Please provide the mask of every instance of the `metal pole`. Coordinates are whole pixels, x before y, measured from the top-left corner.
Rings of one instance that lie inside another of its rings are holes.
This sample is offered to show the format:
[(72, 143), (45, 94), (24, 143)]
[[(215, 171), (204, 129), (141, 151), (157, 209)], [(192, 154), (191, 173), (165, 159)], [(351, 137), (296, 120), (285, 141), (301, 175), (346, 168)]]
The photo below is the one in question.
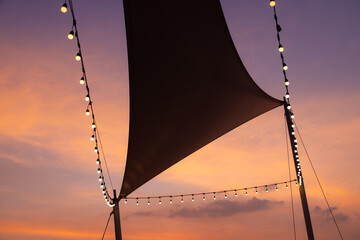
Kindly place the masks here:
[(116, 191), (114, 188), (114, 204), (113, 211), (114, 215), (115, 233), (115, 239), (118, 240), (122, 240), (121, 227), (120, 219), (120, 215), (119, 204), (120, 198), (117, 198)]
[(294, 134), (292, 133), (295, 131), (291, 116), (292, 115), (288, 108), (289, 104), (287, 102), (285, 98), (284, 99), (284, 103), (285, 113), (287, 124), (290, 141), (291, 146), (292, 150), (295, 169), (295, 170), (297, 174), (297, 180), (299, 184), (299, 188), (302, 206), (305, 221), (308, 239), (310, 240), (314, 240), (314, 236), (313, 231), (310, 214), (307, 200), (306, 195), (304, 181), (302, 175), (300, 163), (298, 156), (297, 141)]

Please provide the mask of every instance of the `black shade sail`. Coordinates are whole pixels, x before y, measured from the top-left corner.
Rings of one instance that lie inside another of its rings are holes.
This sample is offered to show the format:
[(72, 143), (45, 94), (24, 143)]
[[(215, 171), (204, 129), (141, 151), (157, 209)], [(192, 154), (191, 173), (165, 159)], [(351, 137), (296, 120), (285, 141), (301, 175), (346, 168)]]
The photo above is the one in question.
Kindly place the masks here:
[(219, 0), (124, 0), (124, 6), (128, 48), (130, 88), (130, 121), (128, 151), (125, 172), (121, 192), (123, 198), (157, 175), (189, 155), (238, 126), (263, 113), (281, 105), (282, 101), (273, 98), (260, 89), (251, 78), (241, 61), (229, 33)]

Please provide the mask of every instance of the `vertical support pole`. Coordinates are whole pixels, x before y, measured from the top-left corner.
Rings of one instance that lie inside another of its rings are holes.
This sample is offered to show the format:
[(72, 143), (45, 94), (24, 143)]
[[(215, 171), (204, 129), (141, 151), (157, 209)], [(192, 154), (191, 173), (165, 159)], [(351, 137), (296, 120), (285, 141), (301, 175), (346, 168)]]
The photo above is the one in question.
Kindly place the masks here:
[(117, 198), (116, 191), (114, 188), (114, 204), (113, 211), (114, 215), (115, 233), (115, 239), (118, 240), (122, 240), (121, 227), (120, 219), (120, 215), (119, 204), (120, 198)]
[(299, 188), (302, 206), (305, 221), (308, 239), (310, 240), (314, 240), (314, 236), (313, 231), (310, 214), (307, 200), (306, 195), (304, 181), (302, 176), (302, 172), (300, 162), (298, 155), (297, 141), (295, 137), (295, 126), (292, 120), (292, 114), (289, 110), (288, 108), (289, 104), (284, 97), (284, 103), (285, 113), (288, 130), (290, 142), (291, 145), (293, 158), (294, 162), (295, 170), (297, 174), (297, 180), (299, 184)]

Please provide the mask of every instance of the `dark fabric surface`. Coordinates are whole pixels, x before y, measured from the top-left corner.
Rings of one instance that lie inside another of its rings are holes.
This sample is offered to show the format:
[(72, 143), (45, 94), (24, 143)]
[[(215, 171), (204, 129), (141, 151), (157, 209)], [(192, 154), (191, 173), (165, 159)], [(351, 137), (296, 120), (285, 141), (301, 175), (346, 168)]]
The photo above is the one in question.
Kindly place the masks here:
[(130, 123), (127, 162), (120, 196), (124, 197), (157, 175), (176, 163), (219, 137), (253, 118), (282, 104), (282, 102), (269, 96), (258, 87), (247, 72), (240, 59), (230, 36), (219, 0), (124, 0), (124, 6), (128, 46), (130, 89)]

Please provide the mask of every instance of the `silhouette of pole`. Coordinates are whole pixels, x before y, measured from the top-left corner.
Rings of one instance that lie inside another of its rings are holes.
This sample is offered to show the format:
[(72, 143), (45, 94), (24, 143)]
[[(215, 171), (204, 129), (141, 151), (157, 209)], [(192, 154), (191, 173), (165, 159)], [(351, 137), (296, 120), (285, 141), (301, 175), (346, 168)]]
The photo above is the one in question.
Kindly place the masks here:
[(114, 203), (113, 212), (114, 216), (115, 234), (115, 239), (118, 240), (122, 240), (121, 228), (120, 217), (120, 213), (119, 206), (120, 198), (117, 198), (116, 191), (114, 188)]
[(284, 97), (284, 103), (285, 113), (288, 130), (290, 142), (292, 150), (295, 169), (295, 170), (297, 174), (297, 180), (299, 184), (299, 188), (302, 206), (305, 221), (308, 239), (310, 240), (314, 240), (314, 236), (313, 231), (310, 214), (307, 200), (306, 195), (304, 182), (301, 171), (297, 168), (301, 166), (297, 164), (299, 163), (300, 165), (300, 161), (297, 156), (298, 154), (295, 140), (295, 136), (291, 133), (295, 130), (291, 127), (293, 123), (291, 119), (291, 114), (288, 108), (289, 104)]

